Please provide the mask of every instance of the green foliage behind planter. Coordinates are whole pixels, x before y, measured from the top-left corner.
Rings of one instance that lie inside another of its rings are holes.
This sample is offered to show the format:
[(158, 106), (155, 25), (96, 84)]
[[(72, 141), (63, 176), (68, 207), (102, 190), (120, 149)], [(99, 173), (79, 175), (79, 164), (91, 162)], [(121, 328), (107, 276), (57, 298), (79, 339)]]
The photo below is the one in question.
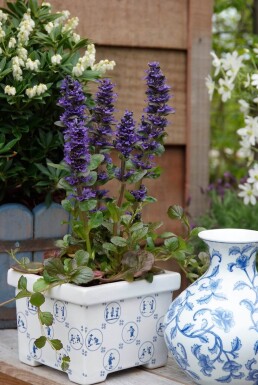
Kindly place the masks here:
[(198, 219), (198, 225), (202, 226), (208, 229), (217, 228), (239, 228), (257, 230), (258, 228), (258, 206), (245, 205), (242, 199), (238, 197), (236, 192), (231, 190), (226, 190), (224, 196), (221, 196), (215, 191), (210, 192), (210, 199), (211, 199), (209, 211)]

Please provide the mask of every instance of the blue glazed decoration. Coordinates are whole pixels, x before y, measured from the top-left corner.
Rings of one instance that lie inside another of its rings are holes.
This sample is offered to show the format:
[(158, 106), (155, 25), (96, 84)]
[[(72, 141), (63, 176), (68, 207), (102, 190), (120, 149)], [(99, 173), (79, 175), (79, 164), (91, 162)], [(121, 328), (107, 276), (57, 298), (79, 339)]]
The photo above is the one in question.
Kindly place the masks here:
[(228, 383), (242, 385), (258, 385), (258, 283), (256, 267), (256, 255), (258, 244), (258, 231), (235, 229), (204, 230), (199, 235), (209, 247), (210, 255), (210, 265), (208, 271), (175, 299), (170, 306), (164, 320), (165, 328), (164, 334), (166, 343), (174, 358), (181, 368), (198, 384), (203, 385), (224, 384)]

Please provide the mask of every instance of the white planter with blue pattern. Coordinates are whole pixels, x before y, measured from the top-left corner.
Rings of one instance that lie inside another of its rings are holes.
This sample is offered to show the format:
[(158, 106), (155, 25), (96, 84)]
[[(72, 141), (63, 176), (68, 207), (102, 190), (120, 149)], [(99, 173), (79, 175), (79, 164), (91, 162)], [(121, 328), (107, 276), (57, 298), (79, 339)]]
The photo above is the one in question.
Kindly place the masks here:
[(258, 231), (235, 229), (204, 230), (199, 235), (209, 247), (211, 263), (207, 272), (177, 297), (172, 303), (164, 319), (165, 329), (165, 340), (170, 351), (179, 365), (198, 385), (211, 385), (227, 383), (239, 385), (258, 385), (258, 280), (256, 268), (256, 255), (258, 244)]
[[(152, 283), (141, 280), (132, 283), (124, 282), (118, 282), (85, 288), (70, 284), (66, 284), (53, 288), (47, 295), (46, 301), (42, 307), (42, 311), (50, 311), (54, 316), (53, 326), (45, 328), (45, 333), (49, 338), (60, 339), (63, 344), (63, 349), (57, 352), (47, 345), (42, 349), (37, 349), (33, 341), (42, 334), (40, 327), (36, 310), (26, 298), (17, 301), (17, 320), (19, 351), (19, 359), (28, 365), (35, 366), (42, 364), (61, 370), (62, 355), (69, 355), (71, 360), (68, 372), (69, 379), (76, 383), (86, 385), (104, 381), (109, 373), (136, 366), (143, 365), (149, 368), (154, 368), (165, 365), (167, 361), (167, 350), (163, 334), (164, 328), (163, 319), (171, 301), (171, 293), (180, 287), (180, 274), (173, 272), (169, 272), (155, 276)], [(8, 273), (8, 283), (16, 287), (21, 274), (10, 269)], [(35, 275), (26, 275), (28, 283), (28, 290), (32, 290), (33, 283), (39, 278)]]

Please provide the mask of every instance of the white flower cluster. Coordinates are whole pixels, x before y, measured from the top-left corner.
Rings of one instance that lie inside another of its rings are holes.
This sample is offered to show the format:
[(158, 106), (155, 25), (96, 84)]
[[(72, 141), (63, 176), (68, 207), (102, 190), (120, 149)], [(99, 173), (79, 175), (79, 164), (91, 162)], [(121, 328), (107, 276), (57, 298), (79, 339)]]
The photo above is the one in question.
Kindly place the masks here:
[(0, 11), (0, 40), (4, 38), (6, 34), (5, 33), (4, 29), (1, 27), (4, 25), (8, 18), (8, 15), (1, 10)]
[(54, 28), (59, 26), (59, 25), (64, 23), (69, 17), (70, 16), (70, 12), (67, 10), (65, 10), (61, 12), (56, 12), (61, 15), (60, 16), (52, 22), (47, 23), (44, 27), (47, 32), (50, 33)]
[(22, 74), (22, 68), (20, 67), (24, 67), (24, 60), (22, 59), (18, 56), (14, 56), (12, 59), (12, 71), (14, 79), (20, 81), (23, 79)]
[(13, 76), (15, 80), (19, 81), (23, 80), (23, 73), (22, 68), (26, 68), (28, 70), (36, 72), (39, 70), (40, 65), (40, 61), (38, 60), (33, 60), (29, 58), (27, 58), (27, 50), (21, 47), (17, 50), (18, 55), (13, 57), (12, 60), (12, 70)]
[(116, 64), (115, 61), (110, 61), (106, 59), (104, 60), (99, 60), (101, 61), (97, 63), (92, 66), (92, 70), (95, 70), (103, 74), (107, 71), (109, 70), (113, 70)]
[(3, 28), (2, 29), (2, 25), (3, 25), (1, 21), (0, 22), (0, 40), (4, 38), (5, 36), (5, 32)]
[[(4, 24), (12, 19), (8, 14), (0, 10), (0, 41), (6, 36), (6, 41), (2, 46), (10, 50), (8, 53), (13, 77), (15, 81), (24, 81), (31, 78), (27, 71), (35, 73), (39, 72), (41, 65), (40, 60), (33, 58), (30, 44), (31, 34), (36, 31), (36, 24), (32, 17), (31, 9), (28, 8), (21, 18), (16, 29), (16, 33), (9, 36), (8, 28)], [(72, 70), (72, 74), (77, 77), (81, 77), (86, 69), (90, 69), (95, 70), (102, 74), (108, 70), (112, 70), (115, 65), (115, 61), (102, 60), (98, 63), (95, 63), (96, 50), (94, 44), (89, 44), (83, 56), (79, 58), (77, 63)], [(43, 27), (49, 35), (54, 28), (59, 28), (59, 32), (64, 33), (69, 38), (70, 42), (77, 43), (81, 40), (81, 36), (74, 31), (79, 22), (79, 17), (70, 17), (70, 13), (67, 9), (56, 13), (60, 16), (45, 24)], [(41, 95), (47, 90), (47, 86), (43, 83), (31, 87), (30, 79), (28, 84), (22, 89), (26, 91), (17, 91), (21, 88), (15, 87), (11, 84), (7, 84), (4, 89), (4, 93), (9, 96), (14, 96), (20, 92), (25, 92), (28, 98), (32, 98)], [(63, 57), (59, 52), (53, 52), (50, 56), (51, 64), (49, 68), (50, 71), (58, 71), (58, 66), (62, 63)], [(41, 6), (49, 8), (49, 12), (51, 12), (51, 4), (47, 2), (43, 1)], [(0, 47), (0, 54), (4, 53), (4, 49)], [(38, 83), (35, 79), (33, 84)]]
[(3, 22), (7, 21), (8, 17), (7, 13), (6, 13), (1, 10), (0, 11), (0, 21), (2, 22), (3, 20)]
[(5, 94), (9, 95), (10, 96), (14, 96), (16, 93), (16, 88), (12, 86), (8, 85), (6, 85), (4, 89)]
[(42, 95), (47, 89), (47, 86), (44, 84), (40, 83), (39, 85), (36, 85), (30, 88), (27, 88), (25, 92), (28, 97), (29, 98), (33, 98), (33, 97)]
[(75, 30), (79, 23), (79, 19), (78, 17), (74, 17), (70, 19), (69, 19), (65, 25), (63, 26), (62, 31), (63, 33), (68, 32)]
[(19, 31), (17, 36), (19, 44), (22, 45), (27, 45), (29, 40), (30, 35), (33, 30), (35, 26), (35, 22), (34, 21), (31, 17), (30, 13), (30, 9), (28, 9), (27, 13), (24, 14), (21, 22), (18, 27), (18, 31)]
[(77, 64), (73, 67), (72, 74), (77, 77), (80, 77), (87, 68), (91, 68), (92, 70), (97, 71), (103, 74), (108, 70), (113, 70), (115, 63), (114, 61), (110, 61), (106, 59), (101, 61), (97, 63), (95, 63), (96, 50), (94, 44), (90, 44), (87, 48), (83, 57), (79, 58)]
[[(214, 52), (210, 52), (213, 58), (212, 64), (215, 69), (214, 75), (215, 79), (218, 75), (222, 76), (217, 80), (218, 84), (218, 92), (221, 96), (222, 101), (225, 102), (231, 98), (231, 94), (234, 87), (234, 82), (237, 75), (239, 71), (244, 65), (243, 60), (244, 62), (245, 56), (243, 55), (239, 55), (235, 50), (233, 53), (229, 53), (225, 54), (222, 58), (218, 58)], [(213, 95), (216, 85), (215, 81), (209, 76), (206, 79), (206, 85), (208, 89), (210, 100), (212, 99)]]
[(220, 59), (213, 51), (211, 54), (213, 58), (212, 64), (214, 68), (214, 76), (213, 80), (210, 75), (206, 79), (206, 86), (211, 100), (216, 89), (224, 103), (231, 98), (233, 89), (237, 94), (236, 85), (240, 81), (240, 89), (246, 89), (246, 99), (238, 99), (239, 108), (244, 117), (245, 126), (237, 130), (240, 140), (240, 148), (237, 155), (242, 158), (247, 158), (249, 164), (253, 164), (253, 167), (249, 169), (247, 181), (239, 186), (240, 189), (239, 196), (243, 198), (245, 204), (250, 204), (255, 205), (258, 200), (258, 164), (254, 157), (258, 143), (258, 116), (252, 116), (251, 112), (258, 103), (258, 73), (256, 67), (250, 74), (250, 67), (253, 62), (253, 57), (258, 58), (258, 48), (254, 48), (252, 52), (246, 50), (245, 55), (240, 55), (236, 52), (224, 54)]
[(8, 44), (8, 48), (10, 48), (10, 49), (15, 47), (17, 42), (16, 43), (16, 39), (13, 37), (11, 37)]
[(57, 55), (53, 55), (51, 58), (51, 62), (53, 65), (57, 65), (61, 63), (62, 59), (62, 56), (59, 54), (55, 54)]

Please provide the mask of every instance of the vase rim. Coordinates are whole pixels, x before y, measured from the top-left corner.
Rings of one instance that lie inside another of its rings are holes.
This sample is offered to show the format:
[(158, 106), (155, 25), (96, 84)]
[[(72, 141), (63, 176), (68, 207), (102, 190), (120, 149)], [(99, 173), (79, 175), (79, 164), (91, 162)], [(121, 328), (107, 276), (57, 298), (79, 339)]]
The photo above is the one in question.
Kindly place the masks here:
[(223, 229), (215, 229), (205, 230), (201, 231), (198, 235), (202, 240), (207, 241), (211, 241), (225, 243), (247, 243), (258, 242), (258, 231), (245, 229), (225, 228)]

